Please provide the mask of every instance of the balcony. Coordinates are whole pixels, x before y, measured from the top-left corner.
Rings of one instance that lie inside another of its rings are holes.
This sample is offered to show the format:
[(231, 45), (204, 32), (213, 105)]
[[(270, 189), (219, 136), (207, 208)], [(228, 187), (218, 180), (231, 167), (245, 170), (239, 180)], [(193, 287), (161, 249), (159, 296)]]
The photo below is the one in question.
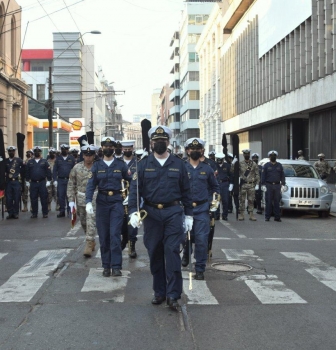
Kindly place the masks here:
[(180, 89), (174, 89), (173, 91), (169, 96), (169, 101), (173, 101), (175, 97), (180, 96)]
[(174, 115), (172, 114), (180, 113), (180, 105), (177, 105), (173, 106), (173, 107), (169, 109), (169, 115)]

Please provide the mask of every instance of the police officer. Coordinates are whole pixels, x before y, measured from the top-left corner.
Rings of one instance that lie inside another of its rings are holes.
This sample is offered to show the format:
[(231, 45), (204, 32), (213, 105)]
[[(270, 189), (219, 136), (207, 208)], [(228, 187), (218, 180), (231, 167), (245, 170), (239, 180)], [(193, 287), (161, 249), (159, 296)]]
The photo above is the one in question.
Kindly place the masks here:
[(96, 224), (99, 237), (103, 272), (103, 276), (107, 277), (111, 276), (111, 267), (112, 269), (112, 276), (116, 277), (122, 275), (121, 269), (122, 265), (121, 232), (124, 215), (123, 201), (121, 192), (122, 186), (121, 182), (123, 178), (129, 182), (130, 178), (127, 167), (123, 160), (113, 156), (116, 144), (114, 137), (104, 137), (101, 142), (104, 158), (94, 163), (91, 170), (86, 190), (86, 212), (93, 215), (93, 208), (92, 204), (93, 194), (98, 185), (98, 193), (96, 203)]
[(222, 204), (222, 220), (228, 221), (228, 202), (230, 190), (231, 192), (233, 188), (233, 173), (231, 173), (231, 165), (224, 161), (225, 155), (222, 153), (216, 153), (217, 172), (218, 172), (217, 178), (219, 185), (220, 189), (220, 193)]
[(280, 213), (280, 208), (281, 192), (282, 186), (286, 186), (284, 171), (282, 165), (276, 161), (278, 155), (277, 151), (272, 150), (268, 152), (270, 162), (265, 163), (262, 169), (262, 176), (261, 178), (262, 190), (265, 191), (266, 206), (265, 211), (265, 221), (269, 221), (272, 211), (272, 206), (275, 218), (274, 221), (281, 222)]
[[(219, 194), (219, 186), (214, 174), (213, 169), (207, 164), (200, 162), (200, 159), (205, 142), (199, 138), (191, 138), (187, 140), (189, 161), (185, 163), (190, 181), (192, 199), (193, 213), (193, 227), (191, 233), (192, 239), (195, 243), (195, 251), (194, 255), (196, 260), (195, 269), (195, 280), (204, 280), (204, 273), (206, 264), (208, 249), (208, 239), (210, 230), (209, 201), (211, 201), (214, 193)], [(187, 244), (182, 257), (182, 266), (187, 266), (189, 263), (189, 247)]]
[[(51, 205), (53, 198), (56, 203), (57, 203), (57, 188), (55, 187), (53, 182), (51, 182), (51, 184), (48, 188), (48, 211), (52, 210), (51, 209)], [(56, 159), (56, 149), (54, 148), (50, 148), (49, 150), (49, 154), (47, 160), (50, 166), (51, 172), (52, 173), (53, 173), (53, 169)]]
[(49, 187), (52, 179), (50, 167), (46, 159), (41, 157), (42, 149), (38, 146), (33, 147), (34, 155), (34, 159), (30, 159), (27, 163), (26, 168), (26, 185), (29, 189), (30, 186), (30, 196), (32, 209), (32, 213), (31, 218), (37, 218), (38, 210), (38, 197), (40, 197), (41, 204), (42, 208), (43, 218), (48, 218), (48, 200), (47, 187)]
[[(151, 141), (151, 147), (153, 151), (149, 156), (142, 159), (138, 164), (138, 171), (133, 176), (129, 198), (129, 204), (130, 222), (133, 227), (138, 227), (141, 222), (138, 213), (139, 209), (138, 205), (140, 196), (144, 198), (144, 208), (148, 214), (144, 221), (144, 243), (148, 251), (153, 282), (154, 296), (151, 304), (158, 305), (166, 300), (171, 310), (178, 310), (178, 300), (181, 296), (182, 290), (182, 282), (180, 248), (185, 236), (183, 226), (184, 220), (186, 232), (191, 230), (193, 221), (193, 211), (190, 188), (190, 183), (184, 161), (177, 157), (169, 154), (167, 150), (172, 133), (170, 129), (165, 126), (155, 126), (149, 130), (148, 135)], [(181, 206), (181, 201), (184, 207)]]
[[(28, 205), (27, 207), (28, 201), (29, 190), (27, 186), (26, 187), (25, 179), (24, 177), (22, 180), (24, 185), (23, 188), (22, 198), (23, 204), (22, 212), (27, 212), (28, 210)], [(24, 161), (24, 165), (25, 167), (28, 161), (29, 160), (33, 158), (33, 151), (31, 150), (27, 150), (26, 153), (26, 158)]]
[(71, 169), (75, 166), (76, 162), (73, 156), (68, 154), (69, 152), (69, 145), (65, 144), (61, 144), (61, 155), (57, 157), (54, 165), (53, 172), (53, 183), (56, 188), (57, 186), (57, 196), (59, 207), (59, 213), (57, 216), (58, 218), (65, 217), (65, 211), (68, 206), (68, 201), (66, 193), (69, 176)]
[[(232, 213), (233, 211), (233, 203), (232, 205), (233, 198), (232, 191), (229, 191), (228, 196), (228, 213)], [(234, 171), (234, 167), (232, 165), (233, 157), (234, 159), (233, 154), (228, 152), (227, 155), (227, 163), (230, 164), (231, 168), (231, 173), (233, 177)]]
[(331, 171), (331, 169), (329, 164), (326, 160), (325, 162), (325, 156), (323, 153), (319, 153), (321, 154), (318, 154), (319, 161), (315, 162), (314, 165), (322, 180), (326, 179), (327, 178)]
[[(131, 176), (136, 172), (137, 164), (137, 158), (133, 154), (133, 150), (135, 142), (134, 140), (128, 140), (126, 141), (121, 141), (123, 155), (123, 159), (127, 166), (128, 170), (128, 175)], [(123, 230), (127, 231), (128, 241), (129, 247), (129, 251), (128, 253), (131, 258), (136, 258), (137, 254), (135, 249), (135, 245), (137, 240), (138, 229), (136, 226), (135, 228), (128, 224), (129, 220), (128, 211), (128, 198), (123, 202), (126, 216), (126, 225), (123, 225)]]
[(214, 161), (216, 161), (216, 156), (215, 158), (216, 152), (214, 151), (210, 151), (208, 154), (208, 158)]
[[(256, 185), (255, 190), (255, 201), (257, 210), (257, 214), (262, 214), (262, 209), (261, 205), (262, 197), (261, 183), (260, 182)], [(260, 165), (258, 165), (259, 160), (259, 154), (257, 153), (253, 153), (252, 155), (252, 159), (258, 166), (260, 179), (261, 179), (262, 166)]]
[(15, 152), (17, 148), (14, 146), (10, 146), (6, 148), (8, 152), (8, 157), (5, 161), (6, 168), (5, 172), (6, 180), (5, 197), (6, 195), (6, 204), (8, 215), (5, 219), (18, 219), (20, 201), (21, 193), (21, 174), (23, 170), (23, 162), (21, 158), (15, 156)]

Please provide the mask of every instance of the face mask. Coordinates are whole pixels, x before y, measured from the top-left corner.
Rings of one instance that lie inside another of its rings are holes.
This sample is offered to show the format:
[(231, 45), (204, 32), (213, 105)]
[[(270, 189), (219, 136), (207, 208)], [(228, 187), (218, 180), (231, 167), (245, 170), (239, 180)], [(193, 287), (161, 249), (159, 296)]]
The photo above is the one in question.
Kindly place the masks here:
[(122, 150), (118, 148), (116, 149), (115, 150), (115, 154), (117, 155), (121, 155), (122, 151)]
[(257, 165), (258, 163), (258, 159), (253, 159), (253, 160)]
[(153, 149), (157, 154), (161, 155), (167, 151), (167, 147), (166, 142), (162, 141), (163, 142), (158, 142), (154, 143)]
[(62, 156), (67, 156), (67, 151), (66, 150), (62, 150), (61, 152)]
[(221, 159), (217, 159), (217, 163), (220, 164), (224, 163), (223, 162), (223, 160)]
[(50, 154), (50, 158), (53, 159), (55, 158), (55, 154), (51, 153), (53, 154)]
[(271, 162), (275, 162), (276, 160), (276, 156), (271, 156), (270, 159)]
[(14, 152), (8, 152), (9, 157), (12, 158), (14, 157)]
[(323, 161), (325, 159), (321, 158), (320, 157), (320, 161)]
[(196, 161), (197, 160), (201, 157), (201, 153), (197, 151), (191, 151), (190, 156), (191, 159)]
[(109, 148), (105, 149), (103, 151), (104, 156), (109, 157), (111, 157), (113, 155), (114, 151), (113, 149)]
[(28, 152), (26, 155), (26, 158), (30, 158), (31, 156), (30, 152), (29, 154)]
[(250, 156), (249, 155), (245, 155), (244, 158), (245, 160), (249, 160)]
[(131, 157), (132, 155), (132, 151), (125, 151), (124, 154), (126, 157)]
[(38, 151), (34, 151), (34, 154), (35, 158), (39, 158), (40, 154), (40, 152)]

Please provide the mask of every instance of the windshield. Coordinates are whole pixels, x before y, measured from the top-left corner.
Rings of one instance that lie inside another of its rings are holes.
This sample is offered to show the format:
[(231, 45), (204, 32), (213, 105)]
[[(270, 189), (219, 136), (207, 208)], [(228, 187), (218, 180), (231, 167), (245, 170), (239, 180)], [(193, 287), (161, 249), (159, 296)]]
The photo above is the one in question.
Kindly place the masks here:
[(285, 177), (296, 177), (309, 178), (313, 178), (318, 179), (319, 177), (314, 167), (310, 165), (306, 165), (288, 164), (282, 164), (283, 166)]

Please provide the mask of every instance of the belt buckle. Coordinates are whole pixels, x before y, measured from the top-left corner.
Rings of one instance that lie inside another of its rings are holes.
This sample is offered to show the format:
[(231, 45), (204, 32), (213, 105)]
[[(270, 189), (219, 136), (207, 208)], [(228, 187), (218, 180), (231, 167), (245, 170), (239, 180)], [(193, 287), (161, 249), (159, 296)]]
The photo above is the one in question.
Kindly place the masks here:
[(196, 201), (195, 203), (194, 201), (192, 204), (193, 207), (196, 207), (197, 205)]
[(113, 191), (108, 191), (108, 196), (112, 196), (113, 195)]
[(164, 205), (162, 204), (158, 204), (157, 207), (159, 209), (163, 209)]

